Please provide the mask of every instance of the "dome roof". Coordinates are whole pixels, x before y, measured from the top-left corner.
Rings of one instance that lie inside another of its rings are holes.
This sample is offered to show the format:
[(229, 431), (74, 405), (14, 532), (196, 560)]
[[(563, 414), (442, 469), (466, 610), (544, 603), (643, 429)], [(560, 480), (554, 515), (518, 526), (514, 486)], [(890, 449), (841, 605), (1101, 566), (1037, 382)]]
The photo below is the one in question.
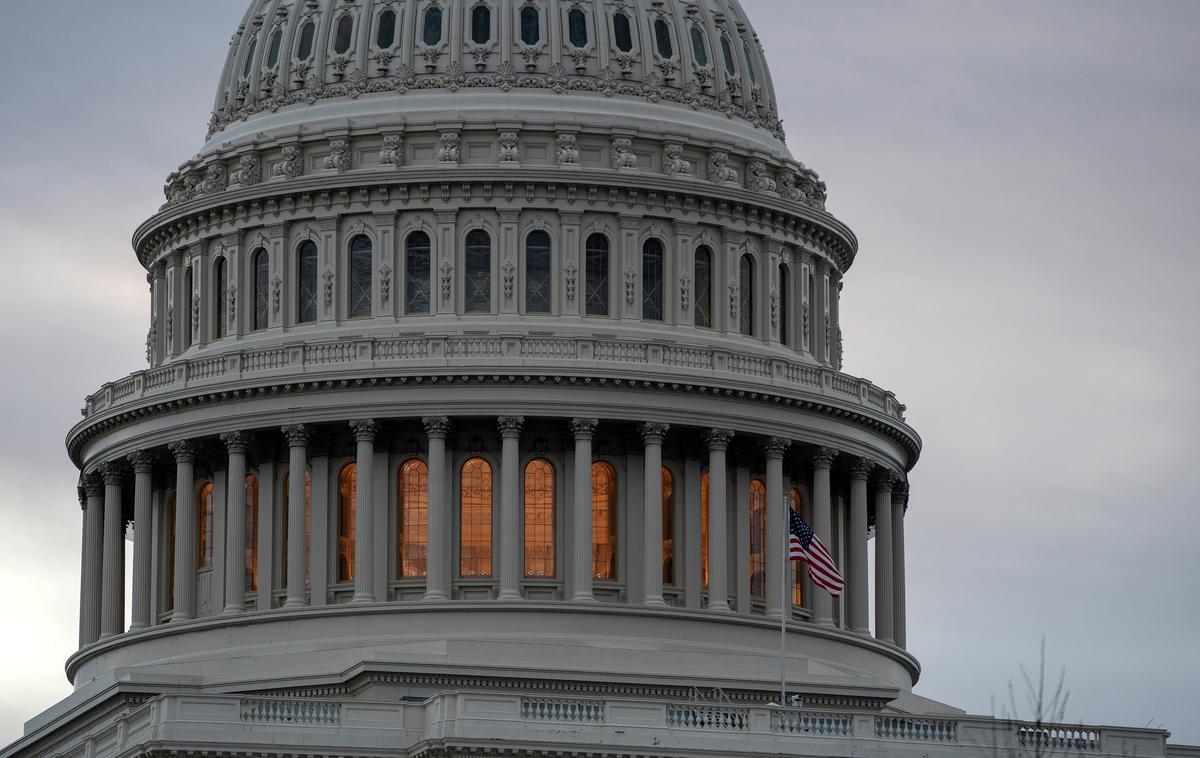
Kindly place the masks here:
[(253, 0), (233, 39), (219, 85), (208, 134), (210, 147), (275, 127), (290, 129), (322, 117), (311, 107), (337, 103), (341, 106), (323, 113), (347, 118), (344, 105), (355, 100), (354, 116), (363, 117), (376, 108), (404, 117), (414, 110), (462, 110), (462, 102), (415, 105), (413, 95), (454, 94), (463, 90), (503, 92), (517, 111), (539, 107), (522, 101), (547, 94), (568, 95), (570, 100), (543, 106), (560, 113), (577, 113), (578, 103), (592, 103), (598, 114), (620, 111), (609, 98), (662, 107), (650, 119), (690, 122), (697, 118), (730, 121), (729, 130), (778, 154), (785, 151), (773, 88), (761, 45), (737, 0), (574, 0), (564, 3), (532, 0)]

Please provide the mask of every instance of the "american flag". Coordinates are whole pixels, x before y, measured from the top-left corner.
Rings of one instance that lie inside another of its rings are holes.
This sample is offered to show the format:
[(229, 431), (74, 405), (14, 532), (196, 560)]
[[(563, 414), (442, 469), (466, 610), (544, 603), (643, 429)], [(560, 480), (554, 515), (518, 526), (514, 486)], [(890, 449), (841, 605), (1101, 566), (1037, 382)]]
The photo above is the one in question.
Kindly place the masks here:
[(792, 508), (788, 506), (790, 538), (789, 560), (805, 560), (808, 564), (810, 577), (815, 584), (826, 589), (832, 596), (840, 596), (844, 587), (844, 579), (834, 560), (824, 545), (805, 521), (798, 516)]

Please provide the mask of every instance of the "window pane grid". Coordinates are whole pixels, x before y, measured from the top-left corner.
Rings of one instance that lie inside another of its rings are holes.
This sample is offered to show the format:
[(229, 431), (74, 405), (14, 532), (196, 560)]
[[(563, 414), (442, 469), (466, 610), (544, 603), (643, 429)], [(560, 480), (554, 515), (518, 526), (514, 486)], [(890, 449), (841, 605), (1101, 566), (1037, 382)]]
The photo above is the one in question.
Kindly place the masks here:
[(491, 292), (490, 277), (490, 265), (491, 261), (490, 236), (486, 231), (474, 230), (467, 235), (465, 252), (466, 264), (465, 286), (466, 290), (465, 305), (466, 312), (491, 312), (490, 297)]
[(350, 317), (371, 316), (372, 262), (372, 245), (370, 239), (364, 236), (357, 236), (351, 244), (350, 267), (350, 304), (349, 313)]
[(203, 485), (197, 497), (198, 525), (198, 539), (197, 568), (202, 569), (212, 568), (213, 558), (213, 541), (214, 485), (210, 482)]
[(216, 338), (226, 337), (227, 311), (227, 291), (228, 287), (227, 276), (227, 260), (223, 257), (216, 260), (215, 285), (213, 294), (215, 319), (214, 332)]
[(759, 480), (754, 480), (751, 484), (749, 493), (750, 545), (750, 595), (761, 596), (765, 595), (765, 580), (766, 506), (766, 492), (764, 484)]
[(694, 266), (695, 294), (694, 316), (696, 326), (712, 328), (712, 310), (711, 275), (712, 253), (708, 247), (702, 246), (696, 250)]
[(707, 590), (709, 586), (709, 484), (709, 475), (706, 471), (701, 477), (701, 561), (702, 587)]
[(616, 580), (617, 534), (617, 481), (615, 468), (605, 462), (594, 462), (592, 468), (592, 522), (593, 544), (593, 575), (594, 579)]
[(742, 334), (752, 336), (754, 331), (754, 264), (749, 255), (742, 255), (739, 266), (739, 330)]
[(464, 463), (461, 471), (460, 512), (460, 577), (492, 577), (492, 472), (490, 464), (479, 458), (474, 458)]
[[(797, 607), (803, 607), (803, 579), (805, 572), (801, 565), (788, 561), (794, 570), (793, 604)], [(801, 518), (805, 518), (802, 502), (802, 498), (799, 489), (794, 487), (790, 491), (790, 503), (791, 507)]]
[(659, 240), (651, 239), (646, 242), (643, 248), (642, 265), (643, 283), (643, 319), (661, 321), (663, 317), (663, 258), (664, 252), (662, 244)]
[(406, 242), (406, 312), (412, 314), (431, 312), (431, 246), (429, 236), (424, 232), (419, 231), (410, 234)]
[(527, 577), (553, 577), (555, 573), (555, 535), (554, 470), (549, 462), (539, 459), (530, 462), (525, 468), (524, 487), (524, 572)]
[(662, 581), (664, 585), (673, 585), (675, 580), (674, 573), (674, 544), (673, 537), (674, 515), (674, 497), (673, 476), (667, 467), (663, 466), (661, 472), (661, 485), (662, 489), (661, 502), (662, 554)]
[(258, 544), (257, 540), (258, 529), (259, 484), (256, 476), (248, 473), (245, 477), (244, 559), (244, 591), (249, 592), (257, 591), (258, 586)]
[(549, 235), (543, 231), (534, 231), (529, 234), (526, 241), (526, 311), (532, 313), (549, 313), (551, 309), (551, 243)]
[(399, 501), (397, 510), (399, 517), (397, 540), (399, 573), (401, 578), (422, 577), (427, 575), (428, 513), (428, 466), (422, 461), (414, 459), (406, 462), (400, 467), (398, 493)]
[(355, 463), (350, 463), (342, 468), (338, 480), (337, 537), (337, 581), (348, 582), (354, 580), (356, 523), (356, 500), (357, 472)]
[(585, 258), (585, 299), (586, 315), (609, 315), (609, 240), (602, 235), (594, 234), (587, 239)]
[(317, 247), (312, 241), (305, 241), (299, 249), (298, 260), (298, 322), (314, 322), (317, 317)]
[(254, 254), (254, 330), (266, 329), (268, 325), (269, 283), (269, 258), (266, 249), (259, 249)]

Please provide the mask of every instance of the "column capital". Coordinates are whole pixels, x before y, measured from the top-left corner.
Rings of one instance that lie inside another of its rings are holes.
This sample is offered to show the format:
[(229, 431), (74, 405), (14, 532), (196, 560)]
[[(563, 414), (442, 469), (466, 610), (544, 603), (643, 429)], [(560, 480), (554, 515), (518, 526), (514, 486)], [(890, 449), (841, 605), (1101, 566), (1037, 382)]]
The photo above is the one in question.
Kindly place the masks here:
[(360, 419), (349, 422), (349, 425), (352, 430), (357, 442), (373, 442), (380, 430), (380, 425), (375, 419)]
[(133, 469), (135, 474), (152, 473), (156, 456), (152, 452), (145, 450), (137, 450), (127, 456), (127, 461)]
[(174, 456), (177, 462), (182, 463), (195, 461), (196, 449), (193, 443), (188, 440), (178, 440), (167, 445), (168, 449)]
[(644, 423), (639, 426), (639, 432), (643, 440), (643, 444), (649, 445), (654, 444), (661, 445), (669, 429), (669, 425), (657, 423)]
[(497, 425), (502, 437), (508, 439), (515, 438), (519, 438), (522, 432), (525, 421), (524, 417), (518, 416), (503, 416), (497, 418)]
[(249, 446), (249, 441), (247, 435), (240, 431), (234, 431), (221, 434), (220, 439), (227, 449), (229, 453), (246, 453)]
[(892, 487), (892, 498), (893, 504), (897, 504), (907, 507), (909, 496), (909, 482), (901, 480)]
[(96, 497), (104, 495), (104, 482), (98, 471), (94, 470), (84, 475), (83, 480), (83, 489), (87, 497)]
[(710, 451), (722, 450), (726, 450), (735, 433), (731, 430), (717, 428), (713, 428), (704, 433), (705, 440)]
[(578, 440), (588, 440), (592, 439), (598, 426), (598, 419), (594, 418), (573, 418), (570, 422), (570, 426), (575, 439)]
[(763, 444), (763, 449), (765, 456), (768, 460), (775, 459), (782, 459), (787, 449), (791, 444), (791, 440), (784, 438), (773, 436), (767, 438)]
[(112, 460), (101, 464), (98, 468), (98, 472), (102, 478), (105, 486), (116, 485), (120, 486), (124, 473), (124, 467), (119, 460)]
[(422, 422), (426, 431), (427, 436), (431, 438), (439, 438), (444, 439), (448, 434), (450, 427), (450, 419), (446, 416), (430, 416), (422, 418)]
[(811, 459), (814, 467), (827, 469), (831, 467), (834, 460), (839, 452), (837, 449), (829, 447), (819, 447), (812, 454)]
[(296, 425), (288, 425), (281, 427), (281, 431), (287, 440), (290, 447), (301, 447), (307, 445), (311, 435), (311, 429), (306, 425), (298, 424)]
[(891, 492), (899, 478), (898, 474), (892, 470), (881, 466), (878, 468), (878, 472), (875, 477), (875, 484), (878, 491), (883, 492)]
[(854, 480), (867, 480), (876, 467), (876, 464), (868, 458), (855, 458), (851, 464), (849, 469), (850, 473), (850, 478)]

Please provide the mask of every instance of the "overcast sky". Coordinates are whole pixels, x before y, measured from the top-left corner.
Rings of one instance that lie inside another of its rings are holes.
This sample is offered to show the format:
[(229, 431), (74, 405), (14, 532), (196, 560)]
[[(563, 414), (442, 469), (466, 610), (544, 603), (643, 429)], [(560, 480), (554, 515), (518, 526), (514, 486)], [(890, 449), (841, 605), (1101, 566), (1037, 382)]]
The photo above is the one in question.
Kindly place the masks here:
[[(1039, 640), (1045, 634), (1051, 668), (1066, 668), (1070, 722), (1166, 726), (1178, 742), (1199, 743), (1200, 515), (1200, 357), (1200, 251), (1195, 227), (1200, 205), (1200, 2), (1072, 2), (819, 2), (742, 0), (767, 49), (792, 152), (828, 181), (830, 210), (855, 230), (862, 246), (842, 295), (847, 370), (896, 391), (925, 442), (906, 522), (910, 648), (924, 665), (917, 693), (986, 715), (1021, 663), (1036, 665)], [(77, 642), (80, 523), (73, 469), (61, 444), (87, 392), (143, 366), (149, 295), (129, 243), (133, 229), (159, 206), (164, 176), (200, 147), (228, 40), (247, 0), (6, 1), (0, 37), (0, 245), (5, 275), (0, 307), (0, 576), (0, 745), (18, 737), (22, 723), (69, 692), (61, 666)]]

